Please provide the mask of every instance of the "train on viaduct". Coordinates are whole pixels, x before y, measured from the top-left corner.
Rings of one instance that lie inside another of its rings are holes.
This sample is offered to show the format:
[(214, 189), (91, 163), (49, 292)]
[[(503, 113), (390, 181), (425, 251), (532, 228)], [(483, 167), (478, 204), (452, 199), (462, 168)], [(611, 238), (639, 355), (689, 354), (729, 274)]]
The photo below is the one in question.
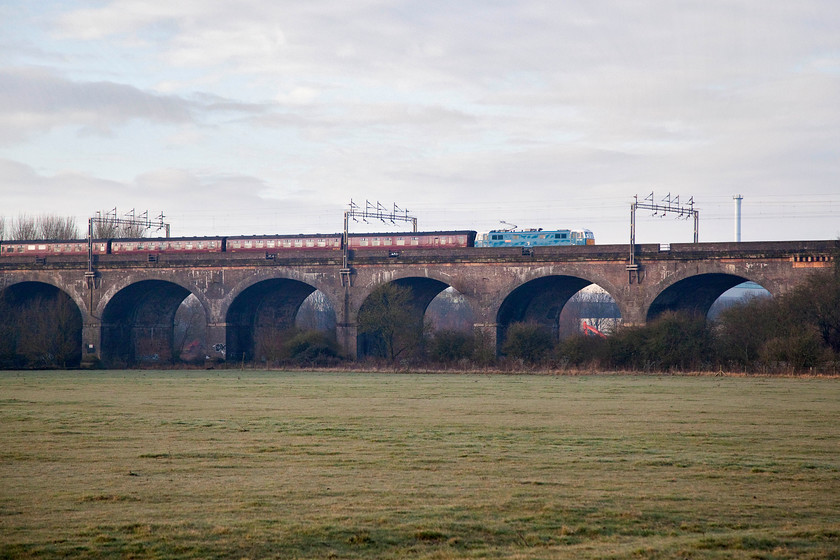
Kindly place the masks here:
[(175, 313), (190, 293), (199, 301), (206, 321), (208, 358), (238, 361), (253, 355), (255, 329), (260, 325), (291, 326), (303, 302), (317, 289), (335, 312), (336, 338), (346, 355), (357, 358), (360, 349), (357, 317), (366, 299), (379, 286), (390, 282), (412, 288), (412, 310), (421, 318), (432, 300), (449, 286), (461, 294), (472, 310), (475, 328), (500, 345), (510, 324), (521, 320), (554, 325), (565, 303), (581, 289), (594, 283), (613, 297), (624, 324), (643, 324), (668, 310), (686, 310), (704, 314), (723, 292), (746, 281), (753, 281), (777, 297), (804, 280), (813, 269), (832, 266), (840, 241), (704, 243), (657, 245), (598, 245), (519, 247), (404, 246), (340, 252), (301, 251), (286, 254), (266, 251), (165, 253), (153, 258), (128, 252), (88, 256), (71, 254), (33, 258), (7, 258), (0, 261), (0, 294), (13, 294), (16, 302), (60, 291), (73, 301), (82, 319), (82, 356), (108, 364), (137, 362), (149, 347), (159, 347), (163, 356), (171, 355)]

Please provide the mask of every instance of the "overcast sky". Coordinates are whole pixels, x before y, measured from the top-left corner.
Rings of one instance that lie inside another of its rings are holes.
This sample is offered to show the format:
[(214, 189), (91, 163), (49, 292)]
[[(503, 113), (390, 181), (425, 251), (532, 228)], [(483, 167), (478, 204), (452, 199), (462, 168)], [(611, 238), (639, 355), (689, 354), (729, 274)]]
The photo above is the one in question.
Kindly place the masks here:
[[(371, 0), (137, 0), (101, 1), (0, 0), (0, 215), (40, 214), (75, 215), (81, 226), (97, 210), (165, 212), (174, 235), (338, 232), (349, 200), (395, 203), (418, 217), (420, 230), (495, 229), (501, 220), (524, 227), (589, 227), (599, 243), (628, 243), (632, 196), (692, 198), (700, 212), (700, 241), (730, 241), (734, 238), (734, 194), (743, 194), (743, 240), (837, 239), (840, 235), (840, 4), (837, 0), (699, 1)], [(691, 242), (692, 223), (638, 213), (638, 242)], [(381, 229), (360, 222), (353, 231)]]

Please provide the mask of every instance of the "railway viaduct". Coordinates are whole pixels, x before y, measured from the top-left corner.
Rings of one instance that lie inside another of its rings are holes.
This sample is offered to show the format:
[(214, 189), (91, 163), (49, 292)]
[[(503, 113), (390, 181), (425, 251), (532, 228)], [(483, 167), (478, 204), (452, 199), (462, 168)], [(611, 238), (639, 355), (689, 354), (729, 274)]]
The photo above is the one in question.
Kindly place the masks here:
[(297, 253), (293, 256), (240, 254), (133, 256), (100, 255), (91, 274), (85, 256), (52, 257), (24, 262), (14, 257), (0, 264), (0, 293), (14, 294), (16, 302), (59, 290), (75, 303), (81, 316), (83, 357), (102, 359), (106, 364), (130, 363), (153, 351), (162, 357), (171, 356), (175, 312), (184, 299), (192, 293), (202, 305), (207, 323), (207, 354), (213, 358), (239, 361), (254, 351), (254, 331), (262, 325), (291, 326), (303, 301), (316, 290), (320, 290), (335, 312), (337, 340), (349, 356), (358, 356), (357, 315), (366, 298), (379, 286), (390, 282), (412, 287), (415, 313), (422, 316), (432, 299), (449, 286), (457, 290), (468, 302), (475, 318), (474, 328), (500, 343), (508, 325), (519, 320), (554, 324), (567, 300), (582, 288), (594, 283), (613, 296), (625, 324), (642, 324), (667, 310), (688, 310), (705, 314), (723, 292), (746, 281), (756, 282), (776, 297), (793, 288), (815, 269), (832, 266), (840, 241), (821, 241), (636, 245), (631, 258), (629, 245), (517, 248), (409, 249), (396, 253), (368, 251), (352, 254), (345, 268), (341, 254)]

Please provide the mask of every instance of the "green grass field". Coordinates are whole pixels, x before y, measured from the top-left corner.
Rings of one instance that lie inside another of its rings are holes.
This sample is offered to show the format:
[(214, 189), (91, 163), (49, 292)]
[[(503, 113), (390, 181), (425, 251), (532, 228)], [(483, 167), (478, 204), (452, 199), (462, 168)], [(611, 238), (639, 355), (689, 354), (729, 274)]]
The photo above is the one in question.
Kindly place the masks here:
[(246, 372), (119, 372), (0, 372), (0, 557), (179, 558), (840, 558), (840, 380), (729, 377), (431, 375)]

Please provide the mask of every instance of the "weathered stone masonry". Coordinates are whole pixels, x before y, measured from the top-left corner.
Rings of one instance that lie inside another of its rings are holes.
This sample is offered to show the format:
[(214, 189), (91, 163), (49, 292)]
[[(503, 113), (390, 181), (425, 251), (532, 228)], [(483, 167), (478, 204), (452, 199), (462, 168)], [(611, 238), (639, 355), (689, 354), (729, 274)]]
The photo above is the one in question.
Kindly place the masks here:
[(395, 282), (412, 287), (418, 313), (422, 313), (438, 293), (451, 285), (467, 299), (475, 317), (475, 327), (497, 341), (511, 322), (525, 320), (552, 322), (570, 297), (588, 284), (596, 284), (613, 296), (625, 323), (641, 324), (668, 309), (705, 312), (724, 291), (750, 279), (777, 296), (803, 280), (813, 269), (831, 266), (840, 242), (832, 241), (684, 244), (635, 246), (635, 260), (639, 270), (628, 269), (629, 245), (521, 249), (517, 248), (422, 249), (405, 250), (396, 255), (372, 251), (351, 255), (350, 270), (342, 271), (341, 255), (321, 252), (296, 253), (294, 257), (258, 258), (236, 254), (185, 256), (161, 255), (154, 263), (143, 257), (131, 258), (103, 255), (96, 260), (96, 278), (86, 278), (87, 261), (71, 257), (35, 262), (5, 260), (0, 265), (0, 289), (47, 283), (70, 295), (83, 316), (83, 353), (109, 362), (119, 356), (142, 354), (144, 345), (172, 338), (174, 314), (184, 298), (193, 293), (204, 309), (208, 326), (208, 343), (213, 357), (235, 359), (248, 351), (256, 324), (290, 324), (302, 302), (315, 290), (320, 290), (336, 312), (336, 338), (349, 356), (357, 355), (357, 313), (371, 292), (384, 283)]

